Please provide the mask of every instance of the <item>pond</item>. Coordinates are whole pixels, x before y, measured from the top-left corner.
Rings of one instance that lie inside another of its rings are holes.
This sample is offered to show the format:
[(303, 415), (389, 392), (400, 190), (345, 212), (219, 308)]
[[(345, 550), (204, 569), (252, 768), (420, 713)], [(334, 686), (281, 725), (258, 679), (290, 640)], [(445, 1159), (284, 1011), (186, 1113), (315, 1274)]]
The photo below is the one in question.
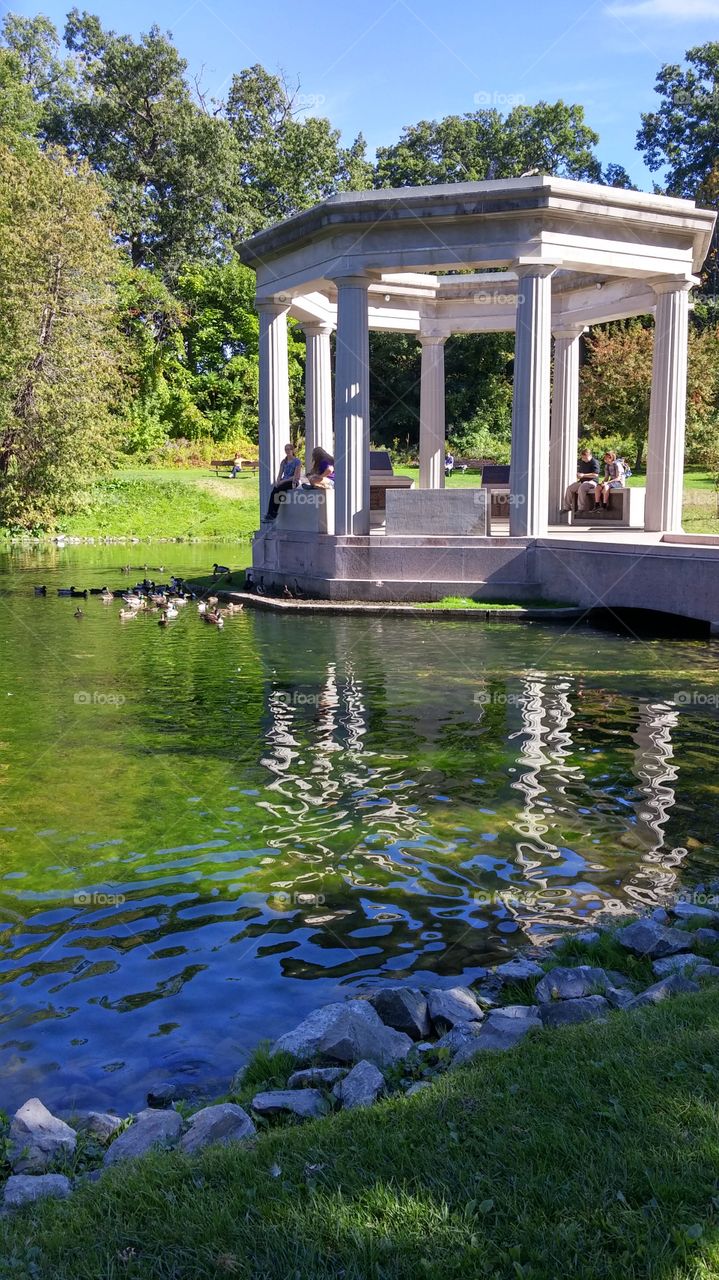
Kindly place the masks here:
[[(3, 1107), (13, 1108), (35, 1092), (49, 1105), (140, 1107), (148, 1088), (168, 1078), (222, 1085), (260, 1039), (282, 1033), (321, 1003), (387, 983), (470, 981), (480, 965), (609, 910), (649, 904), (713, 872), (718, 856), (719, 724), (715, 643), (643, 638), (579, 627), (347, 617), (296, 618), (244, 610), (219, 631), (203, 624), (192, 604), (164, 631), (153, 614), (122, 624), (117, 608), (91, 596), (76, 620), (74, 601), (56, 596), (57, 585), (122, 587), (144, 574), (120, 575), (125, 561), (180, 573), (205, 572), (214, 559), (244, 564), (247, 547), (204, 546), (34, 548), (0, 557), (0, 1072)], [(34, 597), (35, 583), (47, 583), (47, 598)]]

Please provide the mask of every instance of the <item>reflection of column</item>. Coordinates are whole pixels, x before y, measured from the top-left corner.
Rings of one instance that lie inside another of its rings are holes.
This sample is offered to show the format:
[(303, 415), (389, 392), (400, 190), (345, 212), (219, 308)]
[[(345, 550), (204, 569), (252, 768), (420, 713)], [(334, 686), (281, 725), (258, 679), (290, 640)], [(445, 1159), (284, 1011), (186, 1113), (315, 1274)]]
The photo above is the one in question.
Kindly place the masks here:
[(306, 339), (305, 400), (306, 470), (310, 469), (312, 450), (318, 446), (334, 454), (333, 432), (331, 362), (330, 339), (332, 324), (319, 322), (307, 322), (302, 325)]
[[(512, 824), (516, 830), (542, 846), (529, 851), (535, 854), (550, 850), (556, 852), (556, 846), (545, 842), (543, 838), (548, 829), (545, 808), (537, 802), (546, 792), (546, 786), (541, 777), (541, 768), (549, 764), (550, 760), (547, 749), (548, 727), (544, 720), (545, 679), (529, 678), (523, 680), (524, 691), (518, 699), (521, 710), (522, 726), (520, 732), (509, 734), (510, 740), (520, 736), (522, 740), (521, 751), (517, 758), (519, 776), (512, 783), (513, 788), (520, 791), (524, 797), (524, 805), (517, 821)], [(518, 845), (518, 853), (523, 854), (522, 845)]]
[(645, 528), (652, 531), (679, 532), (682, 526), (683, 473), (685, 433), (688, 335), (688, 290), (692, 287), (689, 281), (675, 281), (652, 285), (657, 296), (649, 428), (647, 450)]
[(686, 850), (666, 849), (664, 828), (675, 801), (674, 785), (679, 772), (673, 761), (672, 731), (678, 724), (678, 712), (665, 704), (640, 703), (638, 725), (633, 737), (637, 747), (634, 757), (634, 772), (642, 799), (635, 807), (638, 833), (649, 846), (642, 855), (642, 866), (631, 878), (625, 889), (628, 896), (647, 905), (656, 901), (656, 895), (669, 890), (677, 878), (676, 867), (680, 866)]
[(510, 482), (510, 535), (520, 537), (537, 537), (548, 532), (548, 474), (550, 395), (551, 329), (551, 275), (555, 268), (547, 265), (518, 266), (518, 292), (517, 299)]
[(560, 518), (567, 487), (576, 479), (579, 420), (579, 361), (581, 336), (584, 330), (583, 326), (571, 326), (555, 331), (554, 366), (550, 427), (549, 476), (549, 522), (557, 522)]
[(268, 301), (258, 301), (259, 323), (259, 435), (260, 513), (264, 518), (269, 499), (270, 491), (278, 473), (284, 445), (289, 441), (289, 391), (287, 335), (287, 305)]
[(419, 487), (423, 489), (438, 489), (444, 487), (445, 409), (444, 337), (420, 334), (421, 352), (420, 417), (419, 430)]
[(335, 378), (335, 530), (338, 535), (369, 535), (369, 377), (368, 278), (361, 276), (348, 276), (337, 280), (337, 320)]

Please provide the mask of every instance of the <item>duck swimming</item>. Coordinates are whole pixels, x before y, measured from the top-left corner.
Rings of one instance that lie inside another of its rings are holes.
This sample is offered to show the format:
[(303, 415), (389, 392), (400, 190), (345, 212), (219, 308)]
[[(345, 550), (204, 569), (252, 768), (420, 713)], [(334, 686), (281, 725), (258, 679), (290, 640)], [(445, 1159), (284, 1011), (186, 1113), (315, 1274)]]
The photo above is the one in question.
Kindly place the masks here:
[(124, 621), (129, 620), (135, 619), (137, 616), (137, 610), (130, 608), (128, 609), (121, 609), (119, 613), (119, 618)]

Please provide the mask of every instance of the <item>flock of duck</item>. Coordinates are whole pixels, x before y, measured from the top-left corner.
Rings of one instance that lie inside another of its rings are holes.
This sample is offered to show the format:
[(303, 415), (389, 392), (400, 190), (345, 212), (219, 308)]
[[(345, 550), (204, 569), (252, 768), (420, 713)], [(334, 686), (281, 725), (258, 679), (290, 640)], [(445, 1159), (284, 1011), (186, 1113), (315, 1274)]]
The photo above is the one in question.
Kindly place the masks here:
[[(73, 586), (57, 589), (57, 596), (85, 600), (90, 596), (97, 596), (104, 605), (110, 605), (116, 600), (122, 600), (123, 604), (119, 611), (119, 619), (124, 622), (130, 621), (147, 612), (159, 612), (158, 626), (165, 627), (180, 616), (181, 609), (194, 602), (198, 613), (204, 622), (219, 629), (224, 627), (224, 618), (242, 610), (244, 605), (230, 602), (221, 607), (218, 596), (211, 594), (206, 595), (187, 588), (184, 580), (173, 575), (167, 583), (158, 583), (146, 576), (131, 588), (111, 589), (106, 586), (99, 588), (80, 589)], [(214, 564), (212, 578), (217, 579), (230, 574), (229, 567)], [(47, 586), (34, 586), (35, 596), (47, 596)], [(84, 609), (78, 605), (74, 615), (78, 619), (84, 618)], [(151, 571), (148, 566), (143, 566), (141, 572), (164, 572), (163, 566)], [(132, 573), (132, 566), (122, 566), (122, 573)]]

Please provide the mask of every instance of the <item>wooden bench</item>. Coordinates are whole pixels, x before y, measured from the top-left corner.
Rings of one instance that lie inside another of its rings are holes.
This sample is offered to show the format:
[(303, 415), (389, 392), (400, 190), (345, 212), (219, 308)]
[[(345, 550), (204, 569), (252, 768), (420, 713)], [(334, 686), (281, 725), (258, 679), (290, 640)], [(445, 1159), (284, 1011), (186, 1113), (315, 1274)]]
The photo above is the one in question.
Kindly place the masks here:
[(481, 476), (482, 489), (488, 489), (490, 494), (490, 519), (498, 519), (509, 520), (510, 482), (510, 464), (496, 464), (492, 463), (483, 465)]
[[(216, 477), (221, 470), (232, 470), (235, 465), (235, 458), (230, 459), (211, 460), (210, 466), (214, 469)], [(241, 463), (240, 470), (255, 472), (259, 470), (259, 464), (258, 460), (241, 459)]]

